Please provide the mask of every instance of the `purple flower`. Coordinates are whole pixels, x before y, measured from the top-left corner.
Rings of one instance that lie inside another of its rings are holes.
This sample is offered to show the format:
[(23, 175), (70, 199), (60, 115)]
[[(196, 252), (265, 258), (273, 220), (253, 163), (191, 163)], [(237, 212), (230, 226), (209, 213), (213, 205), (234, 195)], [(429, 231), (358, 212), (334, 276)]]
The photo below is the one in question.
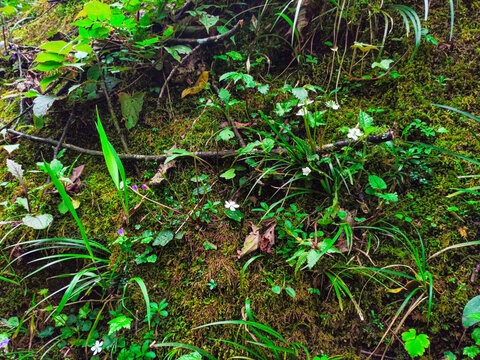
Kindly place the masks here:
[(117, 234), (122, 235), (124, 234), (124, 230), (125, 229), (121, 228), (117, 230)]
[(142, 183), (141, 187), (143, 190), (147, 190), (148, 189), (147, 185), (143, 184)]
[(8, 339), (1, 340), (0, 343), (0, 349), (4, 348), (4, 353), (8, 352), (7, 351), (7, 348), (8, 344), (10, 341), (10, 339), (6, 338)]
[(138, 186), (137, 185), (133, 185), (131, 188), (133, 189), (131, 190), (137, 191), (138, 190)]

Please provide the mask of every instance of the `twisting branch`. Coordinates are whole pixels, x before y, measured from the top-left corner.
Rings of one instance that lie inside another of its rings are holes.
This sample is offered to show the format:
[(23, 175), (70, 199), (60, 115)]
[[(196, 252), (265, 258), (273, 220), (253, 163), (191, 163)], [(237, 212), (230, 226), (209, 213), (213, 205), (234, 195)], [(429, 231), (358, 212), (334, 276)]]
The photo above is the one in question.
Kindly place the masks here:
[[(237, 150), (224, 150), (221, 151), (191, 152), (196, 157), (207, 160), (232, 155), (238, 155)], [(166, 154), (160, 155), (150, 155), (128, 154), (118, 154), (120, 159), (142, 161), (153, 161), (155, 160), (162, 161), (172, 154)], [(318, 147), (316, 149), (317, 153), (333, 151), (346, 146), (354, 146), (361, 142), (348, 139)], [(8, 133), (34, 141), (58, 146), (59, 142), (50, 138), (43, 138), (8, 129)], [(374, 144), (381, 143), (393, 140), (393, 130), (389, 130), (381, 135), (371, 135), (367, 137), (366, 142)], [(61, 147), (85, 154), (96, 156), (103, 156), (103, 152), (89, 149), (87, 149), (70, 144), (60, 144)], [(270, 153), (279, 154), (286, 154), (286, 150), (282, 148), (270, 150)], [(265, 151), (259, 150), (253, 150), (249, 153), (256, 153), (261, 154)]]

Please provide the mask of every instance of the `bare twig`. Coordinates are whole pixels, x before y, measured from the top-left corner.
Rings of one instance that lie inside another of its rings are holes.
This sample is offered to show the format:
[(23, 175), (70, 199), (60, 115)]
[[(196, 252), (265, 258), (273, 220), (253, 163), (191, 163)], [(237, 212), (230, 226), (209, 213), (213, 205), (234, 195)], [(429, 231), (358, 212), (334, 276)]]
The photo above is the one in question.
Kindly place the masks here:
[(69, 127), (73, 121), (73, 117), (75, 112), (75, 105), (71, 111), (71, 112), (66, 124), (63, 132), (59, 140), (57, 145), (54, 150), (54, 154), (53, 158), (56, 159), (60, 150), (61, 146), (66, 137), (67, 132), (69, 128)]
[[(203, 159), (215, 159), (221, 157), (233, 155), (239, 155), (238, 150), (224, 150), (222, 151), (216, 151), (194, 152), (190, 153), (195, 157)], [(162, 161), (172, 154), (167, 154), (160, 155), (150, 155), (128, 154), (118, 154), (120, 159), (129, 160), (152, 161), (157, 160)], [(349, 139), (345, 139), (331, 144), (327, 144), (316, 149), (317, 153), (332, 151), (344, 147), (348, 145), (353, 146), (358, 143), (360, 143)], [(56, 146), (60, 143), (54, 139), (38, 137), (9, 129), (8, 128), (7, 133), (28, 139), (34, 141), (50, 144)], [(389, 141), (393, 139), (393, 132), (390, 130), (380, 135), (371, 135), (365, 140), (369, 143), (375, 144)], [(64, 143), (66, 144), (61, 144), (61, 147), (82, 153), (95, 156), (103, 156), (103, 152), (79, 147), (75, 145)], [(278, 149), (272, 149), (269, 153), (280, 154), (285, 154), (287, 150), (280, 148)], [(259, 150), (253, 150), (249, 153), (257, 153), (261, 154), (265, 151)]]
[(177, 44), (195, 44), (202, 45), (210, 43), (215, 43), (220, 41), (233, 35), (239, 28), (243, 26), (243, 20), (241, 20), (237, 22), (237, 23), (234, 27), (227, 32), (223, 34), (218, 35), (200, 39), (186, 38), (182, 39), (182, 38), (173, 39), (169, 41), (168, 42), (168, 43)]

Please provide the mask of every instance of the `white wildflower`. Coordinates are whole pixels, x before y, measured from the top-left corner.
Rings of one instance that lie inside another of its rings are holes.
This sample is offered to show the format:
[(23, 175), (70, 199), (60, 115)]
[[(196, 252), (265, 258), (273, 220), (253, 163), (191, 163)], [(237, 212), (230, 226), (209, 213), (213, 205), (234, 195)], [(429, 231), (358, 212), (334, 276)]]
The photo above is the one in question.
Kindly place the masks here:
[(304, 176), (308, 176), (311, 172), (311, 170), (308, 166), (304, 168), (302, 168), (302, 172)]
[(349, 138), (355, 141), (359, 139), (363, 134), (360, 130), (361, 129), (355, 128), (351, 128), (353, 129), (349, 129), (347, 136)]
[(296, 105), (299, 107), (306, 107), (304, 106), (309, 105), (315, 102), (313, 101), (315, 100), (308, 99), (301, 101)]
[(303, 107), (295, 114), (298, 116), (303, 116), (307, 115), (308, 111), (309, 110), (305, 107)]
[(94, 356), (98, 354), (102, 351), (103, 341), (101, 341), (97, 340), (93, 346), (91, 347), (91, 351), (92, 351)]
[(338, 110), (340, 106), (339, 105), (339, 104), (334, 101), (330, 100), (325, 103), (326, 107), (331, 108), (333, 110)]
[(235, 201), (229, 200), (230, 201), (225, 201), (225, 208), (230, 209), (228, 210), (235, 211), (238, 207), (239, 209), (239, 206)]

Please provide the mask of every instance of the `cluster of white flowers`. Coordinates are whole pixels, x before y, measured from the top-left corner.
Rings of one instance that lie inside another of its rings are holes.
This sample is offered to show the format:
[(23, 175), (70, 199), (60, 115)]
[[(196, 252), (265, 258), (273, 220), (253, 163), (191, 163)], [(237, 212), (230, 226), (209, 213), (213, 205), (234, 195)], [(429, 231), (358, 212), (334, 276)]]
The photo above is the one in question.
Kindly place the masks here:
[(297, 106), (300, 107), (299, 111), (295, 114), (298, 116), (303, 116), (307, 115), (308, 112), (307, 105), (314, 103), (314, 101), (309, 99), (305, 99), (307, 100), (300, 101)]
[(349, 138), (355, 141), (359, 139), (363, 134), (360, 129), (356, 128), (351, 128), (353, 129), (349, 129), (347, 136)]
[(330, 100), (325, 103), (325, 104), (327, 108), (331, 108), (333, 110), (338, 110), (340, 106), (339, 105), (339, 104), (332, 100)]

